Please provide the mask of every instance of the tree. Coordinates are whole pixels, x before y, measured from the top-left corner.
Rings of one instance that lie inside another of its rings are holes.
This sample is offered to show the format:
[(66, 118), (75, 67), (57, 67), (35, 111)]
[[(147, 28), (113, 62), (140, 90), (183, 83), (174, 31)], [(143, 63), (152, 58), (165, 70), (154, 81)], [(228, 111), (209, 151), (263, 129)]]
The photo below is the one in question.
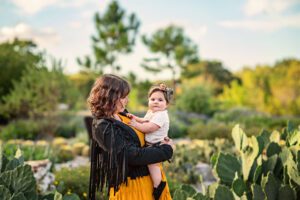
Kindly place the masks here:
[(276, 63), (274, 66), (257, 66), (253, 69), (247, 68), (243, 69), (238, 75), (241, 80), (241, 85), (236, 82), (232, 82), (229, 87), (225, 87), (222, 95), (220, 95), (220, 100), (221, 100), (230, 107), (238, 105), (251, 107), (261, 111), (277, 115), (300, 115), (300, 83), (299, 79), (300, 75), (300, 61), (295, 59), (287, 59)]
[(32, 41), (15, 39), (11, 42), (8, 41), (0, 44), (0, 72), (1, 70), (0, 77), (0, 103), (3, 102), (3, 97), (9, 93), (13, 88), (13, 81), (19, 81), (25, 70), (29, 68), (35, 68), (39, 66), (44, 60), (42, 53), (36, 50), (36, 45)]
[(220, 94), (223, 90), (224, 85), (229, 85), (233, 80), (237, 80), (239, 82), (241, 81), (236, 77), (228, 70), (223, 66), (222, 62), (217, 61), (213, 60), (212, 61), (206, 60), (190, 65), (189, 65), (185, 68), (184, 69), (181, 74), (181, 78), (186, 80), (197, 79), (198, 84), (200, 83), (206, 85), (212, 86), (216, 95)]
[(71, 103), (72, 98), (70, 98), (74, 95), (69, 93), (72, 91), (72, 86), (66, 76), (62, 73), (62, 69), (58, 68), (55, 68), (50, 71), (47, 67), (41, 67), (37, 69), (33, 68), (27, 69), (24, 74), (19, 81), (14, 81), (13, 84), (14, 89), (7, 95), (3, 97), (4, 103), (0, 105), (0, 112), (5, 114), (9, 118), (39, 118), (47, 115), (52, 112), (56, 110), (59, 103), (63, 102), (67, 103)]
[(182, 28), (171, 25), (165, 28), (157, 30), (152, 36), (148, 37), (145, 35), (142, 36), (143, 43), (148, 47), (150, 51), (163, 57), (148, 58), (144, 59), (144, 63), (141, 65), (147, 70), (153, 72), (159, 72), (163, 70), (170, 70), (172, 74), (172, 78), (174, 90), (176, 91), (176, 73), (177, 71), (185, 68), (189, 64), (198, 62), (198, 52), (197, 47), (184, 33)]
[(117, 58), (118, 54), (126, 54), (130, 53), (135, 42), (136, 36), (140, 23), (137, 18), (135, 14), (131, 14), (127, 17), (125, 16), (125, 12), (119, 5), (117, 1), (112, 1), (105, 13), (104, 12), (102, 16), (98, 13), (95, 14), (94, 20), (96, 28), (96, 35), (92, 36), (93, 54), (93, 58), (89, 56), (85, 56), (84, 60), (77, 59), (77, 61), (80, 65), (90, 69), (96, 70), (103, 71), (104, 67), (109, 66), (113, 74), (114, 73), (122, 68), (117, 64)]
[(198, 86), (188, 87), (184, 87), (182, 92), (180, 96), (178, 98), (176, 102), (176, 106), (179, 110), (187, 112), (201, 113), (202, 114), (211, 115), (213, 112), (214, 107), (212, 97), (211, 91), (207, 88), (202, 86), (203, 85), (196, 85)]

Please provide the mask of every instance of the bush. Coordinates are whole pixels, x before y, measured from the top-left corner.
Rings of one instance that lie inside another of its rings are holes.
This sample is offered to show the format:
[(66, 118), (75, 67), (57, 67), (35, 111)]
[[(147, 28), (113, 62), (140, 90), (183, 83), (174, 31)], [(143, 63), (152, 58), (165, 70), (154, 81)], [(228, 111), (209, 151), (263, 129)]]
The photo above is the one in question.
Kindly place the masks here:
[(0, 139), (4, 140), (5, 141), (11, 139), (35, 139), (39, 133), (40, 128), (39, 125), (39, 124), (32, 120), (16, 120), (18, 121), (14, 121), (9, 124), (1, 129), (0, 135)]
[(188, 136), (193, 139), (214, 139), (218, 137), (219, 138), (230, 138), (230, 130), (232, 129), (231, 125), (226, 124), (221, 122), (213, 121), (215, 120), (211, 120), (206, 123), (204, 122), (197, 122), (192, 125), (188, 128)]
[(235, 108), (225, 111), (216, 113), (213, 117), (214, 120), (225, 123), (226, 124), (234, 124), (238, 123), (240, 124), (242, 128), (247, 129), (247, 133), (250, 135), (255, 135), (259, 133), (262, 129), (271, 130), (280, 130), (286, 126), (286, 122), (289, 121), (294, 124), (300, 124), (300, 118), (294, 117), (285, 116), (277, 117), (268, 115), (264, 113), (258, 112), (257, 111), (242, 107), (237, 107), (239, 108)]
[(170, 114), (169, 115), (170, 119), (169, 136), (171, 138), (176, 138), (185, 137), (187, 134), (188, 124), (182, 120), (174, 113)]
[(210, 90), (200, 85), (190, 88), (185, 88), (176, 101), (176, 106), (179, 110), (183, 111), (188, 112), (200, 113), (210, 115), (214, 112), (214, 109), (212, 95)]
[[(75, 154), (74, 149), (73, 147), (66, 144), (63, 144), (57, 145), (54, 143), (60, 139), (57, 139), (51, 144), (45, 141), (39, 141), (35, 142), (27, 140), (28, 141), (18, 140), (10, 140), (3, 144), (3, 150), (7, 157), (12, 158), (14, 157), (14, 153), (19, 147), (22, 152), (25, 161), (32, 160), (38, 160), (49, 159), (54, 163), (60, 163), (68, 161), (74, 159), (74, 156), (82, 154), (83, 148), (85, 148), (85, 155), (87, 155), (89, 150), (89, 146), (85, 145), (78, 154)], [(75, 149), (79, 148), (75, 146)]]
[(58, 137), (63, 137), (68, 138), (75, 137), (77, 133), (85, 129), (82, 116), (75, 116), (77, 115), (73, 112), (62, 112), (64, 113), (60, 113), (56, 118), (57, 122), (58, 122), (57, 127), (55, 131), (55, 136)]
[[(63, 168), (59, 171), (55, 171), (55, 184), (57, 188), (58, 191), (63, 194), (70, 193), (75, 193), (79, 195), (81, 200), (88, 199), (89, 179), (90, 170), (89, 166), (80, 166), (82, 167), (72, 168)], [(97, 199), (102, 200), (107, 200), (107, 192), (105, 191), (100, 194), (101, 193), (97, 193)]]
[(19, 147), (21, 150), (25, 161), (32, 160), (41, 160), (46, 159), (50, 157), (51, 150), (49, 145), (43, 146), (32, 144), (26, 144), (25, 141), (22, 145), (22, 143), (18, 144), (10, 143), (3, 144), (4, 152), (7, 156), (7, 157), (12, 158), (14, 157), (14, 153)]
[(62, 113), (56, 113), (46, 118), (35, 119), (21, 119), (11, 122), (7, 125), (0, 129), (0, 139), (5, 140), (14, 139), (37, 140), (35, 139), (47, 138), (56, 136), (67, 137), (65, 138), (75, 137), (78, 132), (85, 130), (82, 116), (78, 116), (73, 112), (64, 112)]

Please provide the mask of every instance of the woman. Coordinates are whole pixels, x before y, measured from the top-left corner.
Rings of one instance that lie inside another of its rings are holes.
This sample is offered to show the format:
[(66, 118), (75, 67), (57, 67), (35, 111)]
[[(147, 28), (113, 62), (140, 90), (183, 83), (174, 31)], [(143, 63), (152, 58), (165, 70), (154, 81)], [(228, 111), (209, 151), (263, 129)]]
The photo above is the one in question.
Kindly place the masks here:
[(93, 125), (91, 148), (91, 171), (90, 178), (89, 199), (95, 200), (96, 189), (102, 191), (104, 187), (109, 187), (109, 200), (154, 200), (152, 199), (170, 200), (171, 198), (168, 187), (166, 184), (166, 177), (162, 174), (163, 178), (161, 183), (157, 188), (153, 188), (147, 165), (164, 161), (170, 159), (173, 153), (170, 141), (165, 141), (162, 145), (144, 148), (144, 135), (140, 132), (127, 125), (130, 120), (122, 113), (128, 101), (128, 96), (130, 89), (129, 83), (115, 75), (104, 75), (95, 82), (88, 99), (89, 106), (94, 118)]

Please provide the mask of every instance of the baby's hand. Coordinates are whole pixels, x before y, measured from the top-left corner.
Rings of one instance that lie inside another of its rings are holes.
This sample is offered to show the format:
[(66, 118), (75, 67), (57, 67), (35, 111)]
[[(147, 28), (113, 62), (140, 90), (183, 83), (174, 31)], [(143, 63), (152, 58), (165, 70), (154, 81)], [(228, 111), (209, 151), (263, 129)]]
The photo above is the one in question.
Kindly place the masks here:
[(126, 114), (126, 115), (129, 119), (133, 119), (135, 116), (133, 114), (129, 113)]
[(134, 128), (137, 124), (137, 121), (135, 119), (131, 119), (131, 122), (130, 120), (129, 125), (133, 126)]

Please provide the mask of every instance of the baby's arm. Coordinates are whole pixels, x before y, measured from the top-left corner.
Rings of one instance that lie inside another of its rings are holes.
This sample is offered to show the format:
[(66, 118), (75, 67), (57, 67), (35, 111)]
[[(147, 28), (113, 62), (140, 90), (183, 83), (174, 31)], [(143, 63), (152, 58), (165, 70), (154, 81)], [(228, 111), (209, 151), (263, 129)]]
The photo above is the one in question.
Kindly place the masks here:
[(132, 119), (130, 123), (130, 125), (134, 127), (140, 131), (144, 133), (150, 133), (155, 131), (159, 129), (160, 127), (156, 124), (151, 122), (147, 122), (141, 123), (137, 121), (134, 119)]
[(130, 113), (127, 113), (127, 116), (132, 120), (133, 119), (140, 123), (149, 122), (149, 120), (146, 120), (148, 119), (138, 117)]

